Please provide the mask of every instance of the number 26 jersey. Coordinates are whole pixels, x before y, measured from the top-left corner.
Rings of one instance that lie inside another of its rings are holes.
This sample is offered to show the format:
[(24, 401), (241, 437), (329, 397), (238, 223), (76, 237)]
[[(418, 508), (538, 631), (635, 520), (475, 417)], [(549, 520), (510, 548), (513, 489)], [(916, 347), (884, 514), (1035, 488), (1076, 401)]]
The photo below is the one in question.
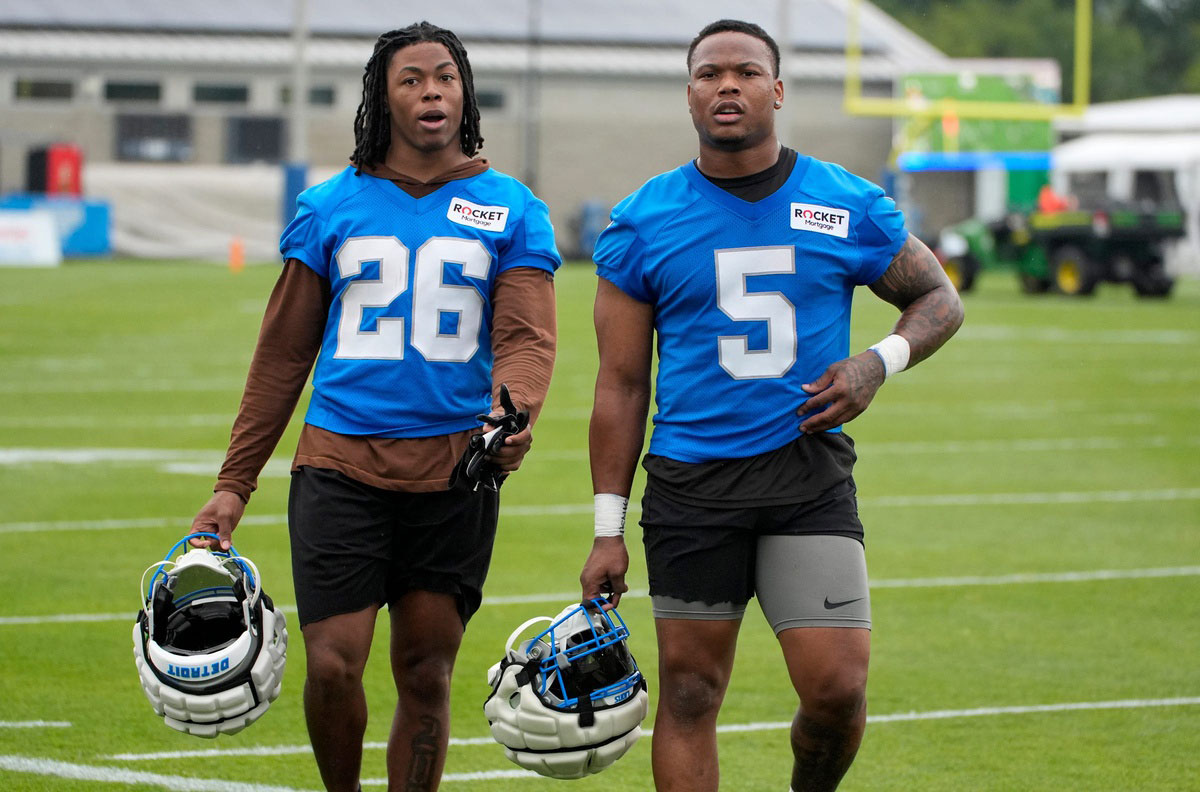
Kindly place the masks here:
[(422, 198), (414, 198), (389, 181), (348, 168), (299, 195), (297, 214), (282, 235), (280, 247), (284, 259), (295, 258), (330, 282), (331, 303), (313, 376), (313, 393), (305, 419), (307, 423), (341, 434), (389, 437), (426, 437), (448, 434), (477, 426), (476, 415), (491, 410), (493, 284), (499, 273), (517, 267), (532, 267), (552, 273), (561, 265), (546, 205), (516, 179), (490, 169), (469, 178), (451, 181)]

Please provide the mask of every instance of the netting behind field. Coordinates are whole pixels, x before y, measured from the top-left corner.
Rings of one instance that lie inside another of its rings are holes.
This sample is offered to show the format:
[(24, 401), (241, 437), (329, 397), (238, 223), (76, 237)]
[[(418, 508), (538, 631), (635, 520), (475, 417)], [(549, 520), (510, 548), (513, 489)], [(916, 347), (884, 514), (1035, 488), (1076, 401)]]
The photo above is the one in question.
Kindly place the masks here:
[[(233, 240), (240, 240), (247, 261), (275, 261), (279, 259), (278, 242), (282, 227), (280, 204), (283, 188), (283, 172), (279, 166), (261, 165), (234, 166), (105, 163), (86, 166), (83, 183), (87, 196), (109, 201), (112, 208), (111, 242), (116, 255), (140, 258), (227, 260)], [(310, 169), (309, 184), (328, 178), (335, 169), (327, 169), (319, 173)]]

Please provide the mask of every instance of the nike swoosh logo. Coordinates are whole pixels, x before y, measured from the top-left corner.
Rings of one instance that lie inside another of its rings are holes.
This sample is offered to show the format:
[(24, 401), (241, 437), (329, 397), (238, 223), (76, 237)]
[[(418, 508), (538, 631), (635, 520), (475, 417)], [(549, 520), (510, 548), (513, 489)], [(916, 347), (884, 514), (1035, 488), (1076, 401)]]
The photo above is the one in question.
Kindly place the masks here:
[(864, 599), (861, 597), (839, 602), (832, 602), (826, 597), (824, 601), (824, 605), (825, 609), (836, 609), (841, 607)]

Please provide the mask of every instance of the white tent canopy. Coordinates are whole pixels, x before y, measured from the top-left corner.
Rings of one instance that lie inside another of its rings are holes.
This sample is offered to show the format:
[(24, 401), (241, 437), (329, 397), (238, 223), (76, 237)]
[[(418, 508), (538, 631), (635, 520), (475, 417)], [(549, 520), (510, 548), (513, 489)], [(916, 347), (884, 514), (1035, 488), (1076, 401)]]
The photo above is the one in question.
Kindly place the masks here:
[(1200, 134), (1200, 94), (1177, 94), (1122, 101), (1092, 104), (1081, 116), (1061, 118), (1055, 121), (1055, 128), (1061, 134), (1126, 133), (1174, 133), (1191, 132)]
[(1086, 135), (1056, 146), (1052, 153), (1052, 168), (1057, 171), (1075, 172), (1123, 169), (1136, 170), (1176, 170), (1200, 162), (1200, 134), (1098, 134)]

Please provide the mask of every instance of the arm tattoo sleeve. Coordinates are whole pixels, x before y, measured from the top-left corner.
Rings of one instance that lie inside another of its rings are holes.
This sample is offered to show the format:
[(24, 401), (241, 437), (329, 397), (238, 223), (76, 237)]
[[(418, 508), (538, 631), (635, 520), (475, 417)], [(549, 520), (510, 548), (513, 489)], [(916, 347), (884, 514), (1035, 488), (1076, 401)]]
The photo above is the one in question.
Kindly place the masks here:
[(911, 349), (909, 367), (929, 356), (950, 338), (962, 323), (964, 312), (959, 295), (929, 248), (910, 234), (907, 240), (882, 276), (869, 286), (876, 295), (899, 308), (902, 313), (893, 330), (908, 339)]

